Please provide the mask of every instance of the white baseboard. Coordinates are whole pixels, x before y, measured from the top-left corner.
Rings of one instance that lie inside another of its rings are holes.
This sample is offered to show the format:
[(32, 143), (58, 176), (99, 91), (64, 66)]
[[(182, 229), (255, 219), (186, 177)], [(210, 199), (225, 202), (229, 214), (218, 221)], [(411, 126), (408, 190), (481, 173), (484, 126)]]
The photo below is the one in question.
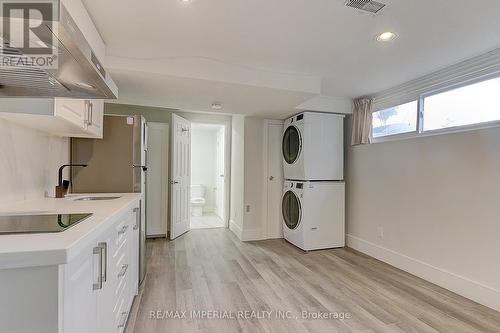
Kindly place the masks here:
[(203, 207), (203, 213), (215, 213), (216, 211), (215, 207), (211, 206), (207, 206), (209, 207)]
[(243, 229), (242, 232), (242, 236), (241, 240), (244, 241), (250, 241), (263, 240), (263, 239), (260, 227), (256, 229)]
[(241, 227), (232, 220), (229, 220), (229, 228), (241, 241), (242, 239), (242, 231)]
[(421, 261), (357, 237), (347, 234), (347, 246), (417, 276), (449, 290), (495, 310), (500, 312), (500, 291), (480, 283)]

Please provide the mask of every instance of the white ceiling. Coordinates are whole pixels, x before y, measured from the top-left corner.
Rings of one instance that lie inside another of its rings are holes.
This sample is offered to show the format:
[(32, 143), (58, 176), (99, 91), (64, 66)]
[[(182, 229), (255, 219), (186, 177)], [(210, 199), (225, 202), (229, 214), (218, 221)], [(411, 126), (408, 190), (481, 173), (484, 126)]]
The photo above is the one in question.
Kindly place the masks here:
[[(119, 1), (83, 0), (107, 45), (108, 58), (106, 62), (120, 89), (120, 100), (132, 103), (174, 107), (191, 110), (206, 110), (214, 100), (221, 102), (226, 112), (278, 116), (292, 113), (295, 106), (318, 94), (349, 98), (374, 93), (500, 46), (500, 0), (381, 0), (388, 4), (380, 15), (372, 16), (344, 6), (344, 0), (193, 0), (189, 4), (177, 0), (123, 0)], [(376, 34), (388, 30), (396, 32), (400, 37), (393, 42), (384, 44), (373, 41)], [(147, 66), (147, 62), (155, 62), (157, 70)]]
[(188, 111), (215, 112), (211, 108), (212, 102), (220, 102), (224, 107), (220, 112), (251, 115), (272, 116), (278, 119), (285, 118), (299, 103), (313, 95), (300, 92), (272, 89), (213, 81), (161, 75), (149, 73), (144, 73), (132, 71), (121, 70), (113, 73), (113, 78), (118, 82), (120, 98), (118, 102), (122, 103), (166, 107)]

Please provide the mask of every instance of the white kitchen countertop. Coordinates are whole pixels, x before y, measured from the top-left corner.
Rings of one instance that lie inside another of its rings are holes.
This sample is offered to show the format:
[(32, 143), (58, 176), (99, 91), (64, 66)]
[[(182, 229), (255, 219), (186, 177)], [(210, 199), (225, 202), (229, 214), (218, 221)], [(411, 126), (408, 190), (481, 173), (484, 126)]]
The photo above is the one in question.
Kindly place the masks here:
[[(26, 234), (0, 235), (0, 269), (65, 264), (80, 253), (79, 252), (93, 242), (99, 233), (103, 231), (123, 214), (138, 206), (138, 202), (142, 195), (138, 193), (114, 194), (85, 194), (71, 195), (61, 199), (51, 198), (5, 203), (0, 203), (0, 215), (67, 213), (92, 213), (92, 216), (64, 231), (56, 233)], [(120, 198), (112, 200), (90, 201), (73, 201), (76, 198), (86, 196), (120, 196)]]

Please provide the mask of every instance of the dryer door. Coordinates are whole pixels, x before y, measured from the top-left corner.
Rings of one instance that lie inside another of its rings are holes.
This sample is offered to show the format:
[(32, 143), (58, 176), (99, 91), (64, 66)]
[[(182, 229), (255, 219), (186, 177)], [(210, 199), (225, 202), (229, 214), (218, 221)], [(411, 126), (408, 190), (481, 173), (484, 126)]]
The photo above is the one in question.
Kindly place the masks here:
[(301, 211), (301, 206), (300, 201), (295, 192), (289, 190), (283, 195), (282, 202), (282, 213), (284, 221), (287, 227), (292, 230), (296, 229), (300, 224), (302, 212)]
[(300, 132), (294, 125), (288, 126), (283, 135), (282, 150), (284, 161), (288, 164), (293, 164), (299, 157), (301, 152), (302, 146), (302, 140)]

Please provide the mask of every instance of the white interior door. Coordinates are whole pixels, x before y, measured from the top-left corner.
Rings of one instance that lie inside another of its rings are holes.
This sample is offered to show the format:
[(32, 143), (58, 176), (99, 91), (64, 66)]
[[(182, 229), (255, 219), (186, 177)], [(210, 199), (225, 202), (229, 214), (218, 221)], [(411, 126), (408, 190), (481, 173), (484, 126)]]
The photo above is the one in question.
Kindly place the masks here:
[(177, 115), (172, 114), (172, 152), (171, 157), (172, 163), (171, 192), (171, 215), (170, 236), (171, 240), (176, 238), (189, 230), (190, 222), (190, 189), (191, 139), (191, 123), (187, 120)]
[(168, 161), (169, 125), (165, 123), (156, 123), (148, 122), (148, 159), (147, 164), (148, 168), (147, 185), (147, 195), (148, 199), (147, 212), (147, 236), (151, 237), (158, 236), (165, 236), (167, 228), (168, 196)]
[(283, 123), (268, 122), (266, 130), (268, 142), (267, 149), (267, 238), (283, 238), (283, 228), (281, 210), (281, 199), (282, 195), (284, 178), (283, 177), (283, 166), (281, 150), (281, 144), (283, 128)]
[(223, 128), (218, 131), (217, 135), (216, 162), (216, 213), (220, 218), (225, 219), (225, 181), (226, 176), (225, 173), (225, 139), (224, 141), (225, 134), (225, 128)]

